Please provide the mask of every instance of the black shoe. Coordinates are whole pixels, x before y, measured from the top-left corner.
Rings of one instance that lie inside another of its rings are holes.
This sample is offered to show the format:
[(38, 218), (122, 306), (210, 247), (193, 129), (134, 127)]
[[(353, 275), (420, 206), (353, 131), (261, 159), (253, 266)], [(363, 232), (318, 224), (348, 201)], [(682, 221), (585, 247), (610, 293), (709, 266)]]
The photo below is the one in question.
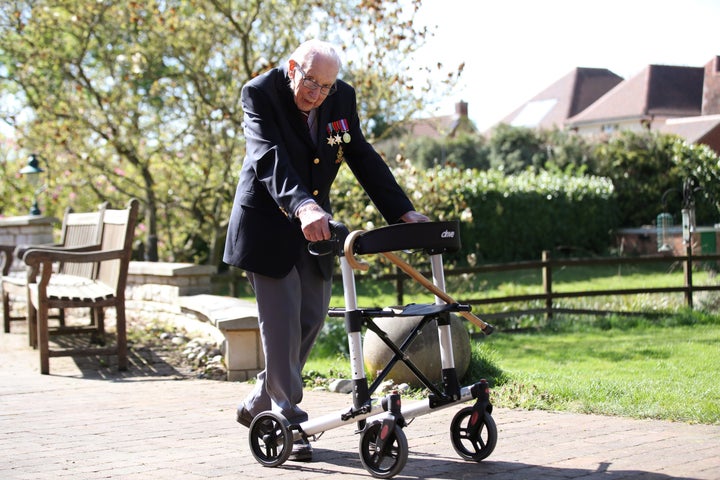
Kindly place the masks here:
[(308, 462), (312, 461), (312, 447), (307, 439), (303, 439), (297, 441), (293, 443), (292, 451), (287, 460), (302, 462)]
[(237, 409), (236, 421), (245, 427), (249, 428), (254, 418), (252, 414), (243, 406), (242, 406)]

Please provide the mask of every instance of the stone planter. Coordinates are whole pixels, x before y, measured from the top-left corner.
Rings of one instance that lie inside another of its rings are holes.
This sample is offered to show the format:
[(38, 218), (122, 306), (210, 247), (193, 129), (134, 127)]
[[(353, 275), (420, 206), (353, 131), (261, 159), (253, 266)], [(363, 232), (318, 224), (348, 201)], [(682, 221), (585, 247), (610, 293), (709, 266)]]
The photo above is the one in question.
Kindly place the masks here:
[[(408, 349), (407, 354), (420, 371), (436, 384), (442, 380), (442, 370), (436, 321), (432, 321), (423, 328)], [(462, 321), (456, 315), (451, 315), (451, 328), (454, 358), (458, 379), (461, 380), (469, 366), (471, 356), (470, 337)], [(368, 331), (365, 336), (363, 343), (363, 349), (364, 361), (367, 374), (372, 377), (386, 366), (392, 357), (392, 352), (374, 332)], [(399, 346), (423, 317), (392, 317), (390, 318), (375, 318), (375, 322), (381, 329), (385, 331), (389, 338)], [(415, 376), (402, 362), (398, 362), (393, 368), (387, 378), (392, 380), (397, 384), (406, 383), (414, 387), (424, 387)]]

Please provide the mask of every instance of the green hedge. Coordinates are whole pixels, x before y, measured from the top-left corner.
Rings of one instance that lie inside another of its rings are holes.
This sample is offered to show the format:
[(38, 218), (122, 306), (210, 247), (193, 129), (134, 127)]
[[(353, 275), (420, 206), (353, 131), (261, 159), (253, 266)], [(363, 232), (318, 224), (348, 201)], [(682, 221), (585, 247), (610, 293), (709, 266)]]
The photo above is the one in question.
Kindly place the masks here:
[[(527, 172), (510, 176), (496, 170), (483, 171), (441, 167), (421, 171), (406, 163), (393, 169), (395, 176), (414, 202), (416, 209), (436, 220), (460, 219), (463, 247), (458, 255), (447, 257), (450, 262), (460, 265), (538, 259), (544, 250), (581, 252), (582, 255), (606, 253), (612, 245), (611, 233), (617, 226), (617, 210), (613, 195), (612, 181), (602, 177)], [(334, 218), (347, 224), (350, 229), (369, 229), (386, 224), (347, 168), (342, 168), (333, 190)]]

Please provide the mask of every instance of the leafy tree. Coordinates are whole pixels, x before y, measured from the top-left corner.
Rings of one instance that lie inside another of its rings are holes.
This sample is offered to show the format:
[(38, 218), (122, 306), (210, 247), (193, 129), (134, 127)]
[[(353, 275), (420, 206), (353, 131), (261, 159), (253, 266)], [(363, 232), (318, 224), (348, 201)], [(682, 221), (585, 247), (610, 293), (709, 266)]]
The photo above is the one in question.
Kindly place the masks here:
[(597, 172), (597, 162), (594, 153), (594, 143), (585, 136), (579, 135), (574, 132), (555, 128), (555, 129), (542, 131), (541, 133), (548, 157), (544, 167), (549, 170), (556, 169), (563, 171), (567, 169), (577, 172), (586, 172), (593, 173)]
[(665, 192), (681, 185), (681, 176), (679, 170), (673, 161), (673, 137), (649, 131), (639, 132), (623, 131), (598, 141), (595, 145), (595, 156), (598, 162), (597, 173), (611, 179), (615, 187), (615, 193), (620, 210), (620, 226), (629, 227), (651, 224), (662, 210), (662, 199)]
[(438, 139), (426, 137), (413, 140), (408, 138), (403, 155), (409, 159), (420, 168), (431, 168), (437, 165), (450, 165), (465, 168), (474, 168), (480, 170), (486, 170), (490, 167), (487, 150), (483, 136), (463, 133), (458, 136)]
[(26, 215), (31, 207), (34, 193), (32, 187), (26, 179), (22, 179), (19, 170), (24, 164), (19, 167), (21, 160), (17, 158), (18, 147), (12, 139), (0, 138), (0, 176), (3, 180), (0, 185), (0, 217), (16, 215), (19, 214)]
[[(317, 2), (310, 0), (269, 1), (255, 0), (99, 0), (17, 0), (0, 4), (0, 95), (12, 95), (29, 113), (23, 118), (18, 111), (4, 111), (3, 118), (17, 128), (19, 148), (48, 158), (51, 171), (47, 214), (59, 213), (69, 202), (76, 210), (89, 209), (102, 200), (121, 205), (131, 196), (139, 198), (144, 206), (140, 229), (146, 231), (146, 258), (218, 263), (237, 174), (244, 152), (240, 95), (242, 84), (270, 67), (281, 64), (293, 48), (304, 39), (319, 35), (342, 46), (347, 60), (342, 76), (357, 87), (361, 101), (359, 107), (369, 129), (377, 118), (389, 122), (409, 116), (421, 107), (419, 98), (430, 88), (415, 83), (410, 53), (422, 44), (428, 31), (415, 28), (412, 19), (420, 1), (401, 4), (390, 1), (370, 0)], [(459, 73), (450, 72), (441, 83), (451, 87)]]
[[(683, 180), (691, 180), (698, 191), (691, 192), (693, 196), (692, 200), (696, 209), (696, 219), (698, 223), (715, 224), (720, 222), (720, 157), (706, 145), (698, 144), (689, 144), (677, 136), (672, 142), (673, 162), (677, 167)], [(676, 185), (679, 191), (682, 186)]]
[[(49, 159), (53, 174), (51, 190), (58, 199), (71, 199), (75, 192), (79, 193), (72, 202), (77, 210), (89, 208), (87, 204), (106, 200), (116, 205), (124, 203), (127, 197), (139, 197), (145, 206), (142, 226), (148, 233), (148, 258), (157, 259), (157, 237), (162, 236), (161, 246), (170, 259), (195, 259), (197, 252), (192, 249), (193, 237), (216, 239), (232, 191), (225, 181), (231, 174), (234, 159), (242, 153), (235, 138), (237, 129), (231, 118), (240, 115), (237, 108), (239, 85), (221, 69), (223, 50), (213, 35), (225, 37), (230, 33), (218, 14), (187, 2), (84, 2), (68, 0), (57, 2), (37, 2), (3, 6), (4, 31), (2, 49), (8, 68), (8, 83), (16, 88), (32, 112), (31, 120), (20, 128), (20, 145)], [(193, 229), (181, 228), (192, 223)], [(202, 22), (201, 17), (215, 21)]]
[(661, 210), (679, 212), (684, 181), (692, 176), (697, 179), (700, 189), (697, 193), (696, 216), (698, 223), (717, 223), (720, 193), (716, 186), (720, 177), (720, 166), (717, 162), (717, 156), (707, 147), (700, 145), (689, 145), (676, 136), (650, 131), (621, 131), (608, 136), (588, 137), (561, 130), (536, 130), (500, 125), (493, 132), (488, 142), (491, 164), (509, 174), (530, 168), (534, 172), (545, 171), (597, 175), (612, 180), (619, 212), (619, 226), (630, 227), (653, 223)]
[(544, 142), (539, 132), (533, 129), (522, 127), (513, 127), (506, 124), (501, 124), (494, 128), (488, 142), (490, 167), (503, 171), (508, 174), (513, 174), (532, 168), (537, 171), (543, 168), (548, 158), (548, 153)]

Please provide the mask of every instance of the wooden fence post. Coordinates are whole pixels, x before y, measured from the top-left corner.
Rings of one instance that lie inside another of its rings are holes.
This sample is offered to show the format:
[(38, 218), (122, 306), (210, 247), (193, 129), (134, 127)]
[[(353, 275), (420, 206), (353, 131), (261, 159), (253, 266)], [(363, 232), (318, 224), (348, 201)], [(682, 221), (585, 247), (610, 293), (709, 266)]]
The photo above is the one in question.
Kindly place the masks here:
[(404, 304), (403, 298), (404, 296), (404, 277), (399, 268), (399, 267), (395, 266), (396, 284), (396, 293), (397, 305), (399, 306)]
[(542, 258), (543, 266), (542, 270), (543, 280), (543, 289), (545, 297), (545, 314), (547, 319), (552, 318), (553, 314), (552, 289), (552, 269), (550, 263), (550, 252), (545, 249), (542, 253)]
[(693, 265), (692, 254), (692, 241), (686, 243), (686, 260), (683, 265), (684, 274), (685, 292), (685, 300), (688, 307), (692, 310), (693, 308), (693, 297), (692, 272)]

